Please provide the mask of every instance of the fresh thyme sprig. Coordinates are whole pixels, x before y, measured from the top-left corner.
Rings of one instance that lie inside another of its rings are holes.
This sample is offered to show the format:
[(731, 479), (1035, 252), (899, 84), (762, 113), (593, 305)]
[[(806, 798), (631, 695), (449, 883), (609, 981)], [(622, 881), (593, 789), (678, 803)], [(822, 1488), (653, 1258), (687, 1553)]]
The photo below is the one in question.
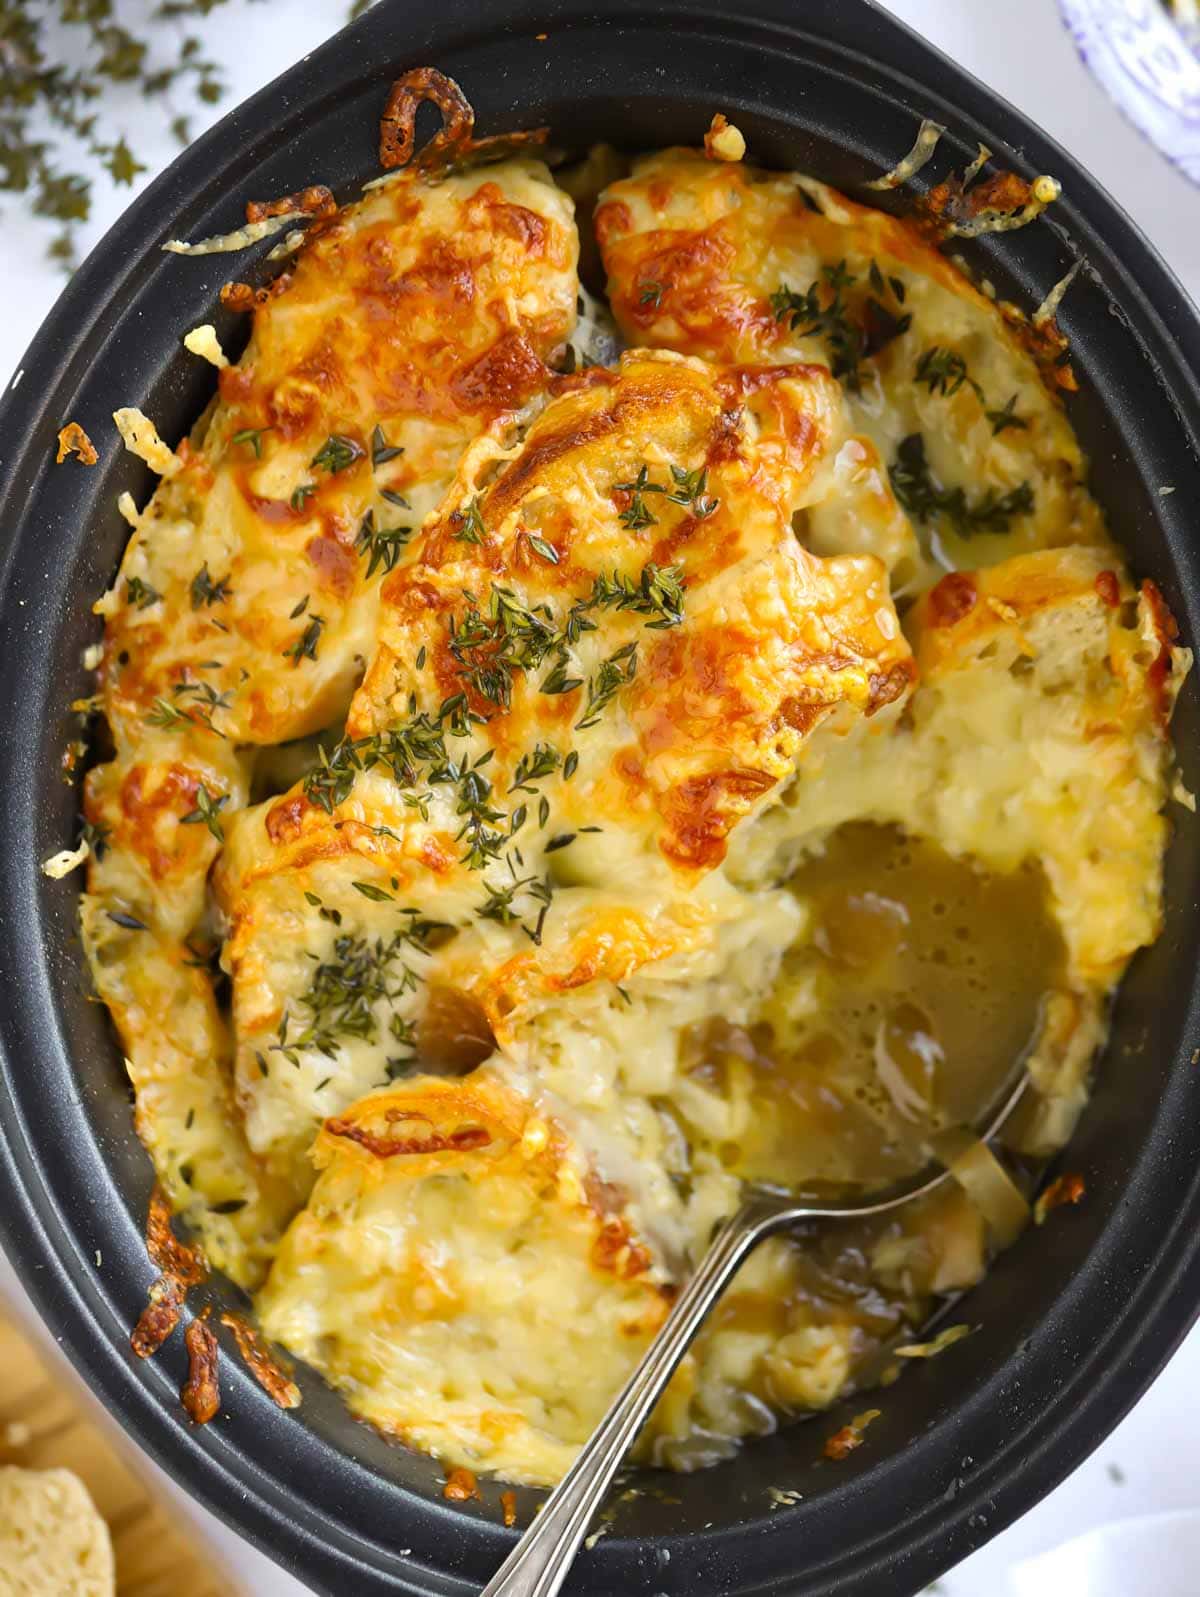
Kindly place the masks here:
[(229, 802), (229, 794), (212, 795), (202, 783), (197, 790), (195, 809), (181, 817), (181, 825), (204, 824), (217, 841), (224, 842), (224, 831), (219, 817), (221, 809)]
[[(535, 946), (540, 946), (546, 917), (551, 906), (553, 889), (550, 880), (531, 875), (519, 878), (514, 875), (511, 882), (498, 887), (485, 877), (483, 884), (487, 895), (475, 911), (480, 919), (492, 920), (504, 925), (521, 924), (523, 930)], [(537, 914), (533, 926), (524, 923), (522, 917), (525, 911), (517, 906), (517, 900), (523, 896), (537, 906)]]
[(450, 518), (457, 530), (452, 534), (456, 541), (472, 544), (482, 544), (486, 539), (487, 533), (479, 507), (478, 495), (470, 500), (464, 508), (453, 512)]
[(391, 572), (397, 564), (404, 549), (411, 540), (415, 529), (410, 526), (385, 529), (377, 527), (373, 510), (369, 509), (364, 517), (355, 541), (355, 547), (369, 558), (365, 577), (369, 580), (380, 567), (386, 572)]
[(349, 436), (341, 434), (331, 434), (310, 461), (310, 467), (324, 470), (331, 475), (339, 474), (347, 469), (364, 456), (366, 452), (361, 444)]
[(290, 659), (294, 667), (298, 667), (302, 659), (317, 660), (320, 640), (327, 620), (319, 614), (311, 614), (305, 627), (294, 643), (283, 652), (284, 657)]
[[(113, 0), (56, 0), (37, 4), (8, 0), (0, 6), (0, 189), (28, 196), (34, 213), (62, 224), (50, 246), (50, 255), (68, 269), (74, 264), (77, 231), (91, 213), (92, 179), (62, 162), (77, 161), (81, 152), (101, 166), (118, 185), (130, 185), (147, 168), (112, 123), (105, 88), (116, 84), (141, 100), (162, 102), (171, 113), (170, 129), (182, 145), (190, 139), (189, 120), (169, 103), (172, 93), (187, 86), (200, 102), (213, 105), (224, 93), (219, 71), (193, 30), (181, 35), (170, 25), (141, 36), (119, 18)], [(155, 19), (195, 19), (209, 14), (222, 0), (163, 0), (150, 15)]]
[(138, 577), (134, 576), (128, 579), (126, 583), (126, 602), (139, 610), (143, 610), (160, 601), (162, 596), (158, 591)]
[(583, 715), (575, 724), (578, 731), (593, 727), (621, 687), (633, 681), (637, 670), (637, 643), (627, 643), (604, 660), (587, 682), (587, 698)]
[(966, 361), (961, 354), (943, 346), (932, 345), (923, 352), (917, 362), (914, 373), (915, 381), (926, 385), (932, 394), (940, 394), (947, 397), (955, 395), (964, 385), (969, 385), (982, 402), (983, 393), (978, 383), (970, 376)]
[(889, 468), (889, 476), (897, 499), (907, 512), (925, 523), (947, 517), (960, 537), (967, 538), (979, 532), (1003, 533), (1009, 531), (1013, 518), (1032, 511), (1035, 503), (1033, 489), (1027, 480), (1001, 495), (992, 487), (974, 501), (969, 500), (963, 487), (941, 488), (934, 481), (927, 460), (923, 434), (915, 433), (906, 437), (898, 447), (896, 460)]
[(803, 293), (783, 284), (768, 299), (777, 322), (785, 322), (801, 336), (819, 336), (827, 345), (832, 373), (855, 392), (861, 384), (861, 361), (904, 333), (911, 327), (911, 313), (890, 307), (888, 298), (901, 308), (907, 296), (902, 278), (884, 275), (874, 260), (868, 272), (869, 294), (857, 296), (861, 302), (853, 313), (845, 295), (859, 281), (843, 261), (822, 267), (821, 275)]
[(629, 495), (631, 502), (621, 511), (619, 519), (622, 525), (631, 530), (641, 530), (656, 523), (657, 519), (649, 510), (644, 498), (647, 493), (666, 493), (665, 485), (650, 482), (648, 465), (643, 464), (634, 479), (613, 484), (613, 491)]
[(380, 425), (376, 425), (372, 431), (371, 440), (371, 450), (372, 466), (376, 468), (381, 465), (404, 454), (404, 449), (400, 446), (389, 445)]
[[(299, 1031), (293, 1031), (294, 1012), (286, 1008), (271, 1048), (295, 1066), (299, 1064), (299, 1051), (310, 1048), (335, 1059), (346, 1036), (375, 1043), (380, 1031), (376, 1006), (382, 1003), (394, 1004), (416, 988), (421, 977), (404, 956), (408, 951), (423, 951), (435, 923), (421, 918), (416, 909), (403, 910), (409, 922), (385, 940), (382, 936), (372, 940), (345, 932), (335, 939), (331, 957), (317, 963), (308, 989), (298, 1002), (301, 1024)], [(393, 1037), (407, 1045), (411, 1040), (408, 1023), (393, 1015), (388, 1027)]]
[(1029, 422), (1015, 413), (1017, 395), (1013, 393), (1002, 408), (988, 408), (983, 390), (980, 385), (970, 374), (964, 356), (943, 346), (934, 345), (924, 351), (917, 362), (914, 373), (915, 380), (926, 385), (931, 393), (949, 397), (958, 392), (964, 385), (968, 385), (976, 395), (992, 428), (993, 435), (997, 436), (1008, 428), (1026, 430)]
[(707, 470), (703, 467), (689, 470), (672, 464), (670, 470), (673, 486), (651, 480), (649, 467), (644, 462), (633, 479), (613, 484), (613, 492), (628, 495), (629, 503), (620, 513), (620, 522), (629, 529), (637, 531), (654, 524), (658, 521), (645, 502), (646, 494), (660, 494), (668, 502), (687, 508), (697, 520), (706, 519), (716, 511), (720, 502), (707, 494)]
[(268, 426), (261, 428), (246, 428), (234, 433), (230, 441), (233, 446), (248, 447), (256, 458), (261, 458), (262, 452), (262, 439), (266, 433), (273, 431), (273, 427)]
[(1017, 396), (1014, 392), (1002, 407), (995, 409), (986, 409), (985, 414), (992, 426), (993, 435), (998, 436), (1008, 428), (1028, 430), (1029, 422), (1015, 413)]
[[(331, 814), (348, 798), (358, 774), (382, 765), (401, 789), (452, 787), (465, 864), (479, 870), (501, 856), (507, 843), (526, 822), (528, 807), (520, 803), (509, 813), (498, 806), (486, 767), (493, 757), (491, 748), (474, 760), (452, 748), (450, 739), (464, 739), (490, 717), (474, 706), (482, 702), (502, 712), (511, 706), (514, 678), (550, 666), (536, 686), (541, 693), (556, 694), (587, 688), (577, 731), (593, 727), (621, 689), (637, 672), (637, 642), (618, 647), (587, 677), (571, 675), (571, 649), (585, 631), (596, 630), (595, 612), (612, 608), (639, 614), (651, 630), (677, 626), (682, 619), (685, 592), (681, 570), (648, 562), (636, 580), (617, 572), (596, 574), (591, 592), (573, 604), (560, 624), (549, 604), (525, 605), (510, 588), (493, 582), (486, 603), (471, 599), (465, 614), (449, 617), (447, 646), (464, 688), (446, 698), (435, 713), (417, 709), (414, 693), (407, 718), (386, 731), (355, 739), (343, 738), (330, 753), (320, 749), (316, 766), (305, 776), (303, 790), (309, 802)], [(518, 759), (508, 792), (533, 794), (533, 784), (562, 767), (565, 781), (574, 776), (579, 755), (572, 749), (564, 760), (552, 746), (540, 744)], [(538, 803), (539, 825), (545, 826), (550, 809), (543, 794)], [(704, 493), (701, 481), (681, 485), (679, 493)], [(416, 657), (419, 670), (427, 659), (424, 646)], [(412, 799), (425, 815), (425, 795)]]
[(232, 591), (229, 585), (229, 575), (215, 580), (210, 575), (206, 561), (193, 578), (190, 586), (191, 608), (195, 610), (225, 602), (229, 598)]

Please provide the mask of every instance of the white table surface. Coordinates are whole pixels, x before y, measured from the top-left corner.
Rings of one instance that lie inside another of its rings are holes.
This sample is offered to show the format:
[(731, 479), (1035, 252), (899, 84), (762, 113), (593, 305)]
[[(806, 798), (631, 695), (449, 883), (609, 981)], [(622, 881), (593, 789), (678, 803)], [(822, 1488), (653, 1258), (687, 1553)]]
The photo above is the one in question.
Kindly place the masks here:
[[(1023, 110), (1085, 162), (1139, 224), (1200, 302), (1200, 191), (1187, 184), (1129, 126), (1083, 70), (1058, 20), (1055, 0), (892, 0), (893, 11)], [(1194, 1394), (1200, 1386), (1200, 1336), (1196, 1330), (1146, 1397), (1087, 1462), (1041, 1504), (937, 1584), (944, 1597), (1069, 1597), (1088, 1597), (1092, 1589), (1077, 1563), (1068, 1574), (1028, 1562), (1071, 1539), (1123, 1520), (1200, 1509), (1200, 1449)], [(231, 93), (218, 112), (250, 93), (337, 28), (345, 13), (345, 0), (271, 0), (259, 5), (233, 0), (214, 15), (205, 32), (211, 53), (224, 63)], [(0, 209), (0, 273), (10, 314), (0, 321), (0, 376), (14, 371), (29, 337), (51, 306), (62, 283), (57, 270), (45, 262), (46, 229), (9, 200)], [(162, 1483), (255, 1597), (299, 1597), (304, 1589), (162, 1478)], [(125, 128), (140, 157), (152, 168), (173, 154), (160, 116), (132, 99), (125, 109)], [(131, 193), (101, 182), (86, 242), (90, 245), (127, 204)], [(0, 1257), (0, 1294), (28, 1306), (8, 1264)], [(1163, 1517), (1146, 1531), (1160, 1541), (1177, 1520)], [(195, 132), (217, 113), (192, 117)], [(1178, 1592), (1200, 1590), (1185, 1577)], [(1141, 1597), (1140, 1579), (1128, 1596)]]

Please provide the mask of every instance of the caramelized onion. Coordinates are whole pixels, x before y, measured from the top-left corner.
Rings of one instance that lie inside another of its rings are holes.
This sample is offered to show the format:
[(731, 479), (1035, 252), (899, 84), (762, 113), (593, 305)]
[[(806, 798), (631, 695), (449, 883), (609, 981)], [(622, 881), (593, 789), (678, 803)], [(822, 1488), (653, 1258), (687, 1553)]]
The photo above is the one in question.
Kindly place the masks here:
[(963, 1189), (987, 1222), (991, 1240), (998, 1250), (1009, 1247), (1027, 1226), (1030, 1219), (1029, 1205), (997, 1158), (983, 1140), (967, 1131), (955, 1129), (941, 1133), (933, 1140), (936, 1155)]

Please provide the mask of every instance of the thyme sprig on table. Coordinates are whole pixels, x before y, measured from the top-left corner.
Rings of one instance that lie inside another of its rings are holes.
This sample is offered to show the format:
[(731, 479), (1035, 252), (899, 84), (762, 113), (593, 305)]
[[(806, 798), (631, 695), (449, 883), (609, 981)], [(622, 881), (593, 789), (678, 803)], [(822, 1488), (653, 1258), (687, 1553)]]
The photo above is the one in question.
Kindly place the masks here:
[(74, 263), (78, 230), (91, 214), (93, 181), (86, 168), (105, 171), (117, 185), (129, 186), (148, 168), (113, 122), (116, 97), (162, 103), (172, 133), (182, 146), (190, 140), (189, 118), (172, 97), (181, 90), (205, 105), (215, 104), (225, 92), (219, 70), (196, 31), (179, 32), (176, 24), (208, 16), (223, 0), (161, 0), (155, 5), (125, 5), (119, 15), (114, 0), (51, 0), (34, 6), (26, 0), (0, 0), (0, 190), (28, 196), (34, 213), (59, 224), (48, 253), (69, 269)]

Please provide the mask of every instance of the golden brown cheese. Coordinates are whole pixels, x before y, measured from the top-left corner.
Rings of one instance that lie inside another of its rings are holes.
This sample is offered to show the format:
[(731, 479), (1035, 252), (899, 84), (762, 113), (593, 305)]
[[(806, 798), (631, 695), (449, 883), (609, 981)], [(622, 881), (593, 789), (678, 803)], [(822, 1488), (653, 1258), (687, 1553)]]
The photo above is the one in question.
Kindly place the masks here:
[[(1082, 454), (1060, 404), (1044, 385), (1035, 360), (999, 309), (908, 222), (856, 203), (809, 178), (708, 161), (694, 152), (675, 149), (645, 157), (601, 196), (596, 219), (614, 315), (627, 339), (723, 361), (826, 360), (844, 384), (855, 430), (844, 463), (848, 487), (861, 480), (875, 489), (851, 520), (837, 501), (807, 522), (810, 546), (821, 553), (867, 549), (887, 559), (896, 589), (910, 589), (931, 565), (973, 566), (1046, 545), (1105, 542), (1102, 520), (1085, 487)], [(943, 513), (917, 520), (921, 543), (905, 539), (885, 480), (904, 439), (920, 433), (929, 465), (941, 489), (962, 488), (975, 507), (989, 491), (999, 500), (1028, 484), (1033, 506), (1014, 514), (1006, 531), (964, 524)]]
[(453, 1083), (418, 1077), (327, 1122), (313, 1152), (321, 1173), (309, 1204), (286, 1235), (259, 1307), (264, 1329), (345, 1391), (359, 1414), (395, 1438), (436, 1451), (445, 1460), (540, 1484), (556, 1480), (667, 1312), (669, 1298), (603, 1184), (559, 1127), (535, 1114), (524, 1099), (483, 1074)]
[[(395, 725), (414, 695), (427, 712), (463, 693), (470, 714), (483, 718), (503, 776), (534, 746), (575, 747), (579, 772), (561, 792), (562, 822), (641, 830), (673, 867), (698, 872), (720, 862), (729, 830), (788, 769), (806, 733), (841, 707), (866, 715), (906, 694), (911, 672), (880, 568), (870, 559), (814, 560), (791, 537), (791, 517), (828, 492), (828, 456), (841, 398), (823, 370), (798, 367), (721, 370), (672, 355), (625, 355), (616, 374), (597, 370), (560, 384), (566, 391), (535, 420), (511, 461), (482, 448), (468, 455), (455, 486), (411, 563), (385, 583), (378, 648), (347, 724), (351, 735), (370, 735)], [(616, 678), (617, 703), (601, 705), (608, 670)], [(551, 642), (554, 627), (569, 634), (561, 647)]]
[(204, 1228), (217, 1261), (244, 1280), (261, 1271), (249, 1257), (270, 1249), (290, 1201), (245, 1147), (231, 1104), (228, 1046), (202, 967), (213, 948), (206, 926), (206, 874), (249, 790), (253, 748), (302, 737), (342, 718), (371, 648), (379, 586), (451, 479), (464, 446), (487, 430), (502, 430), (543, 391), (575, 318), (577, 243), (569, 203), (537, 160), (521, 159), (438, 181), (400, 172), (316, 226), (293, 270), (262, 298), (244, 356), (219, 374), (219, 397), (175, 455), (153, 448), (152, 428), (128, 413), (127, 436), (168, 474), (137, 521), (114, 586), (97, 607), (106, 619), (100, 698), (117, 756), (88, 775), (85, 813), (104, 841), (93, 853), (84, 926), (97, 986), (118, 1019), (139, 1098), (139, 1122), (177, 1206)]
[(569, 204), (538, 161), (521, 160), (432, 183), (415, 173), (400, 173), (317, 227), (284, 285), (259, 307), (243, 358), (220, 374), (218, 403), (179, 451), (180, 467), (142, 513), (112, 593), (101, 603), (107, 622), (103, 675), (107, 709), (117, 734), (141, 742), (147, 714), (161, 695), (199, 722), (207, 695), (177, 693), (181, 683), (204, 683), (230, 701), (212, 713), (214, 728), (236, 743), (272, 744), (318, 730), (343, 715), (373, 636), (377, 585), (451, 480), (467, 442), (544, 391), (548, 360), (560, 352), (574, 324), (576, 242)]
[[(384, 585), (377, 648), (338, 751), (290, 793), (237, 819), (217, 876), (218, 894), (232, 931), (224, 959), (233, 978), (238, 1080), (252, 1148), (286, 1153), (299, 1191), (304, 1187), (303, 1154), (319, 1120), (393, 1074), (406, 1052), (372, 1017), (352, 1043), (322, 1050), (303, 1034), (314, 1009), (312, 982), (416, 922), (443, 922), (432, 938), (393, 955), (387, 980), (404, 991), (377, 995), (414, 1024), (433, 985), (471, 994), (498, 1039), (510, 1038), (529, 1004), (600, 982), (621, 983), (645, 963), (713, 942), (727, 909), (689, 886), (720, 863), (732, 828), (766, 801), (816, 727), (900, 710), (913, 670), (879, 563), (867, 555), (822, 561), (803, 551), (790, 530), (793, 513), (827, 489), (826, 440), (838, 410), (837, 390), (823, 370), (725, 371), (666, 355), (626, 355), (617, 371), (567, 383), (509, 452), (486, 440), (467, 453), (457, 483), (406, 563)], [(278, 1069), (279, 1046), (292, 1048), (292, 1069)]]

